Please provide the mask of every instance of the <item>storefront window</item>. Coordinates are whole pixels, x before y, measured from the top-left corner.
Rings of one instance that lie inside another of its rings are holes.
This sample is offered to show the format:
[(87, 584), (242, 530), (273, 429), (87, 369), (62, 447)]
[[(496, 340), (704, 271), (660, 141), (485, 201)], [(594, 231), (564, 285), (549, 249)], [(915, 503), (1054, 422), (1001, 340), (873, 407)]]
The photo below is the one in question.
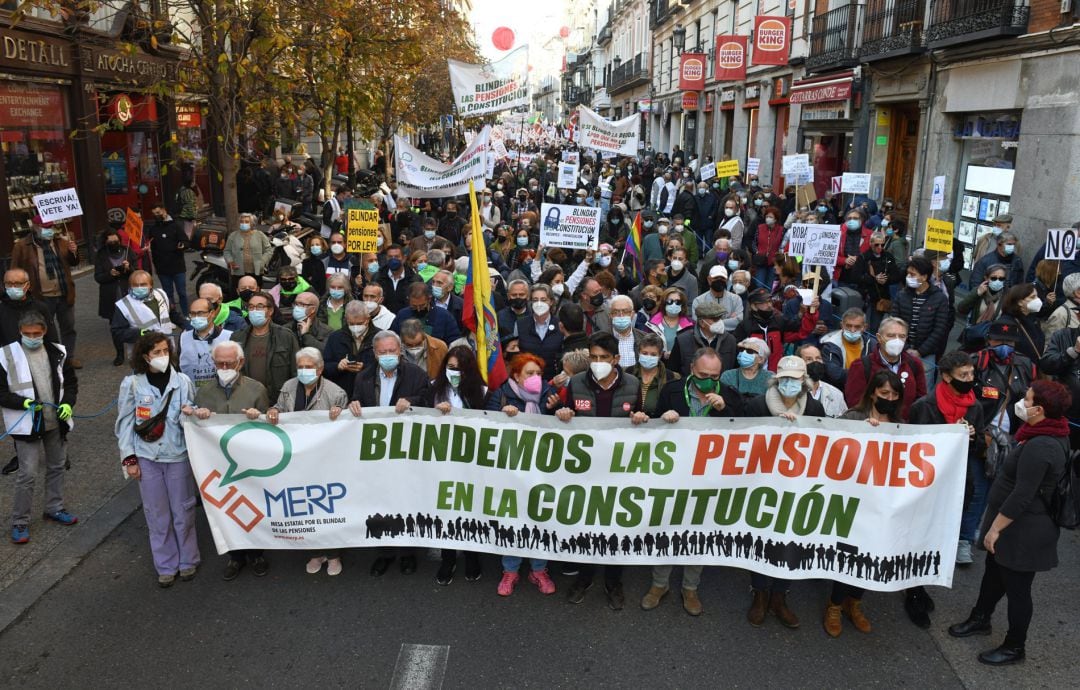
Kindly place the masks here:
[(1009, 213), (1012, 187), (1020, 133), (1020, 115), (1008, 113), (991, 113), (965, 116), (957, 120), (953, 136), (962, 141), (962, 177), (955, 218), (956, 236), (965, 246), (964, 251), (965, 266), (971, 267), (973, 249), (978, 240), (993, 231), (993, 217)]
[[(4, 156), (7, 196), (12, 218), (13, 231), (16, 235), (30, 230), (30, 222), (37, 213), (32, 200), (34, 195), (76, 186), (72, 145), (67, 135), (69, 120), (65, 94), (61, 87), (12, 82), (0, 84), (0, 144)], [(66, 221), (66, 232), (76, 238), (81, 237), (81, 225), (77, 217)]]
[(832, 178), (851, 171), (851, 164), (854, 154), (854, 139), (851, 135), (843, 133), (817, 133), (807, 132), (803, 142), (803, 151), (809, 152), (811, 166), (814, 172), (814, 185), (818, 198), (823, 197), (830, 188)]

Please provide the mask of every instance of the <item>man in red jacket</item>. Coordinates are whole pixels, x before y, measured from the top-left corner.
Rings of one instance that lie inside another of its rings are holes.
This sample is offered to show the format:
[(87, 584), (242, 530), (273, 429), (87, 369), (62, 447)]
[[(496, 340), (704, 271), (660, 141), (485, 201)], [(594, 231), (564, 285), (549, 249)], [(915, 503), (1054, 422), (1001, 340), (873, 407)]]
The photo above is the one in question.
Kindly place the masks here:
[(901, 319), (894, 317), (886, 317), (880, 324), (877, 336), (877, 344), (867, 355), (852, 363), (847, 376), (844, 392), (845, 399), (849, 407), (856, 405), (862, 397), (868, 381), (877, 371), (887, 368), (899, 376), (904, 386), (902, 417), (907, 422), (910, 407), (913, 402), (925, 395), (927, 391), (924, 367), (920, 359), (911, 355), (906, 349), (906, 342), (908, 335), (908, 325)]

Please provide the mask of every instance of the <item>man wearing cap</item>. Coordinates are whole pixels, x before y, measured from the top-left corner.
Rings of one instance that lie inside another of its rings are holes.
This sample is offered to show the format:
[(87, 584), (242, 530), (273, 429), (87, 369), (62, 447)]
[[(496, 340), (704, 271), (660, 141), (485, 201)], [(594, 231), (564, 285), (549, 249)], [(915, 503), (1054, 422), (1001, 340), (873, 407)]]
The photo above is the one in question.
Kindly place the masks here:
[[(693, 300), (692, 305), (692, 310), (696, 315), (698, 306), (705, 303), (716, 303), (720, 308), (721, 314), (726, 331), (734, 331), (742, 320), (744, 313), (743, 302), (739, 296), (728, 290), (728, 271), (724, 265), (714, 265), (708, 271), (708, 289)], [(719, 240), (716, 242), (726, 242), (726, 240)]]
[(996, 250), (988, 253), (974, 263), (970, 274), (969, 285), (976, 286), (981, 284), (990, 266), (1000, 263), (1007, 268), (1005, 283), (1006, 289), (1024, 282), (1024, 263), (1020, 255), (1019, 242), (1017, 236), (1010, 231), (1005, 231), (998, 236)]
[[(767, 367), (770, 371), (774, 370), (783, 352), (784, 344), (783, 333), (793, 331), (797, 332), (802, 328), (804, 320), (813, 320), (814, 315), (807, 313), (799, 318), (787, 319), (773, 309), (770, 292), (762, 287), (751, 292), (748, 298), (748, 311), (732, 333), (737, 343), (747, 338), (759, 338), (766, 342), (771, 353)], [(813, 328), (812, 322), (808, 327)]]
[(695, 305), (694, 312), (696, 323), (694, 327), (684, 329), (677, 334), (667, 364), (668, 369), (679, 372), (684, 378), (691, 373), (691, 366), (695, 353), (704, 347), (714, 350), (720, 358), (724, 370), (732, 369), (736, 367), (737, 342), (731, 334), (726, 332), (722, 308), (716, 302), (706, 302)]
[[(995, 443), (1000, 442), (1003, 448), (1010, 437), (1024, 422), (1013, 413), (1016, 401), (1023, 400), (1037, 372), (1031, 360), (1015, 351), (1015, 345), (1021, 336), (1017, 324), (995, 320), (989, 326), (986, 348), (972, 355), (976, 400), (982, 412), (982, 419), (986, 422), (988, 434)], [(985, 508), (990, 482), (985, 471), (985, 464), (983, 458), (969, 458), (968, 474), (973, 488), (965, 505), (960, 527), (960, 539), (955, 563), (966, 565), (973, 562), (971, 547), (976, 541), (976, 533)]]
[(13, 245), (10, 267), (23, 269), (29, 278), (31, 296), (47, 307), (46, 317), (51, 321), (55, 318), (66, 353), (68, 362), (72, 368), (78, 369), (83, 366), (75, 357), (76, 337), (74, 307), (76, 296), (75, 286), (70, 267), (78, 265), (78, 247), (74, 240), (57, 234), (52, 223), (43, 222), (39, 215), (32, 220), (32, 231)]
[[(1012, 218), (1011, 214), (998, 214), (993, 221), (993, 231), (982, 236), (975, 245), (972, 255), (972, 261), (973, 265), (986, 255), (993, 252), (997, 245), (998, 239), (1002, 234), (1011, 230)], [(979, 283), (969, 283), (977, 285)]]

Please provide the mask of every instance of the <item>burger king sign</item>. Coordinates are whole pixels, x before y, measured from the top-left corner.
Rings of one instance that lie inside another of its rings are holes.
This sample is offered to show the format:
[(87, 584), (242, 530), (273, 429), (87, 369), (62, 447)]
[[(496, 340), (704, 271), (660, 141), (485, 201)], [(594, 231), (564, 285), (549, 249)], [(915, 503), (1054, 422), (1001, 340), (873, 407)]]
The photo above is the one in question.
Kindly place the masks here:
[(791, 21), (788, 17), (759, 15), (755, 17), (753, 61), (753, 65), (784, 65), (788, 64), (789, 46), (789, 39), (791, 32)]
[(700, 91), (704, 89), (705, 83), (705, 65), (706, 55), (698, 53), (686, 53), (681, 56), (680, 63), (680, 73), (679, 88), (683, 91)]
[(716, 36), (716, 57), (715, 72), (717, 81), (734, 81), (746, 79), (746, 58), (747, 36), (725, 35)]

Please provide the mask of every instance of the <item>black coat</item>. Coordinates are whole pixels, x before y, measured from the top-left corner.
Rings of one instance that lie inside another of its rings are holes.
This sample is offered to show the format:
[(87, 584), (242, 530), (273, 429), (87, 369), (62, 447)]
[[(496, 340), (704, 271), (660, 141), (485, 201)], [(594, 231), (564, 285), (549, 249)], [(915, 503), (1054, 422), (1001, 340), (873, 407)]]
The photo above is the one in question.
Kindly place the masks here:
[[(909, 332), (906, 348), (917, 350), (922, 358), (933, 355), (939, 355), (945, 352), (951, 327), (949, 303), (945, 293), (934, 285), (930, 285), (925, 294), (926, 300), (921, 307), (919, 321), (916, 328)], [(891, 315), (902, 319), (911, 327), (914, 308), (915, 290), (905, 287), (898, 291), (896, 297), (893, 301)]]
[(388, 266), (383, 266), (380, 270), (375, 281), (382, 287), (384, 296), (383, 307), (396, 314), (408, 305), (408, 290), (410, 285), (421, 280), (419, 276), (408, 266), (404, 268), (403, 277), (398, 283), (396, 289), (390, 276), (390, 272)]
[(19, 340), (21, 336), (18, 326), (19, 320), (27, 311), (35, 311), (46, 316), (47, 325), (46, 341), (55, 343), (59, 341), (55, 320), (48, 317), (49, 311), (45, 304), (27, 295), (25, 299), (17, 302), (12, 300), (4, 293), (0, 293), (0, 346)]
[(564, 338), (559, 328), (559, 322), (557, 317), (552, 315), (549, 320), (549, 327), (545, 336), (542, 341), (537, 335), (533, 316), (525, 316), (518, 320), (519, 348), (521, 352), (534, 354), (545, 361), (544, 379), (549, 380), (555, 376), (556, 367), (564, 348)]
[[(394, 388), (391, 398), (391, 405), (395, 405), (399, 399), (404, 398), (416, 407), (430, 407), (429, 395), (430, 389), (427, 372), (401, 358), (394, 379)], [(359, 401), (362, 407), (379, 407), (379, 366), (371, 366), (364, 369), (355, 379), (355, 383), (350, 396), (350, 401)]]
[[(933, 389), (926, 395), (915, 401), (911, 406), (907, 421), (911, 424), (947, 424), (946, 420), (937, 405), (936, 394)], [(986, 421), (983, 416), (982, 409), (976, 396), (976, 403), (970, 407), (964, 417), (975, 429), (975, 435), (968, 445), (968, 451), (969, 457), (980, 458), (985, 456), (986, 442), (984, 433), (986, 426)], [(947, 385), (942, 382), (937, 385)]]
[(155, 221), (146, 227), (146, 231), (154, 267), (159, 275), (173, 275), (185, 273), (186, 267), (184, 255), (187, 239), (179, 224), (170, 218), (164, 221)]
[[(656, 412), (658, 418), (668, 411), (674, 411), (682, 417), (690, 417), (691, 415), (687, 398), (687, 386), (692, 384), (686, 380), (675, 380), (666, 384), (660, 391)], [(709, 409), (708, 417), (739, 417), (744, 415), (744, 404), (741, 394), (731, 386), (720, 384), (719, 392), (725, 403), (724, 410)]]
[(995, 547), (995, 560), (1003, 566), (1012, 570), (1026, 572), (1038, 572), (1050, 570), (1058, 565), (1057, 546), (1059, 529), (1047, 513), (1047, 503), (1058, 480), (1067, 467), (1069, 447), (1068, 438), (1038, 436), (1020, 444), (1007, 456), (989, 492), (980, 532), (985, 535), (999, 512), (1014, 521), (1001, 532)]
[(737, 342), (733, 335), (726, 333), (716, 336), (712, 343), (707, 343), (697, 325), (680, 330), (676, 336), (674, 344), (668, 359), (667, 366), (672, 370), (677, 372), (684, 378), (689, 375), (694, 354), (698, 349), (708, 346), (716, 350), (720, 357), (723, 371), (735, 368), (737, 357)]
[(339, 368), (340, 361), (348, 355), (351, 360), (361, 362), (364, 366), (364, 370), (370, 369), (377, 365), (372, 345), (376, 329), (370, 327), (359, 345), (346, 324), (342, 329), (332, 332), (326, 340), (323, 351), (324, 361), (324, 376), (347, 392), (353, 391), (357, 374)]
[(137, 262), (133, 252), (127, 248), (123, 248), (123, 254), (128, 262), (128, 267), (125, 271), (122, 267), (114, 277), (111, 272), (114, 267), (111, 262), (108, 248), (104, 246), (96, 252), (94, 263), (94, 278), (99, 286), (99, 294), (98, 313), (100, 317), (111, 320), (115, 309), (115, 303), (127, 294), (130, 275), (136, 268)]

